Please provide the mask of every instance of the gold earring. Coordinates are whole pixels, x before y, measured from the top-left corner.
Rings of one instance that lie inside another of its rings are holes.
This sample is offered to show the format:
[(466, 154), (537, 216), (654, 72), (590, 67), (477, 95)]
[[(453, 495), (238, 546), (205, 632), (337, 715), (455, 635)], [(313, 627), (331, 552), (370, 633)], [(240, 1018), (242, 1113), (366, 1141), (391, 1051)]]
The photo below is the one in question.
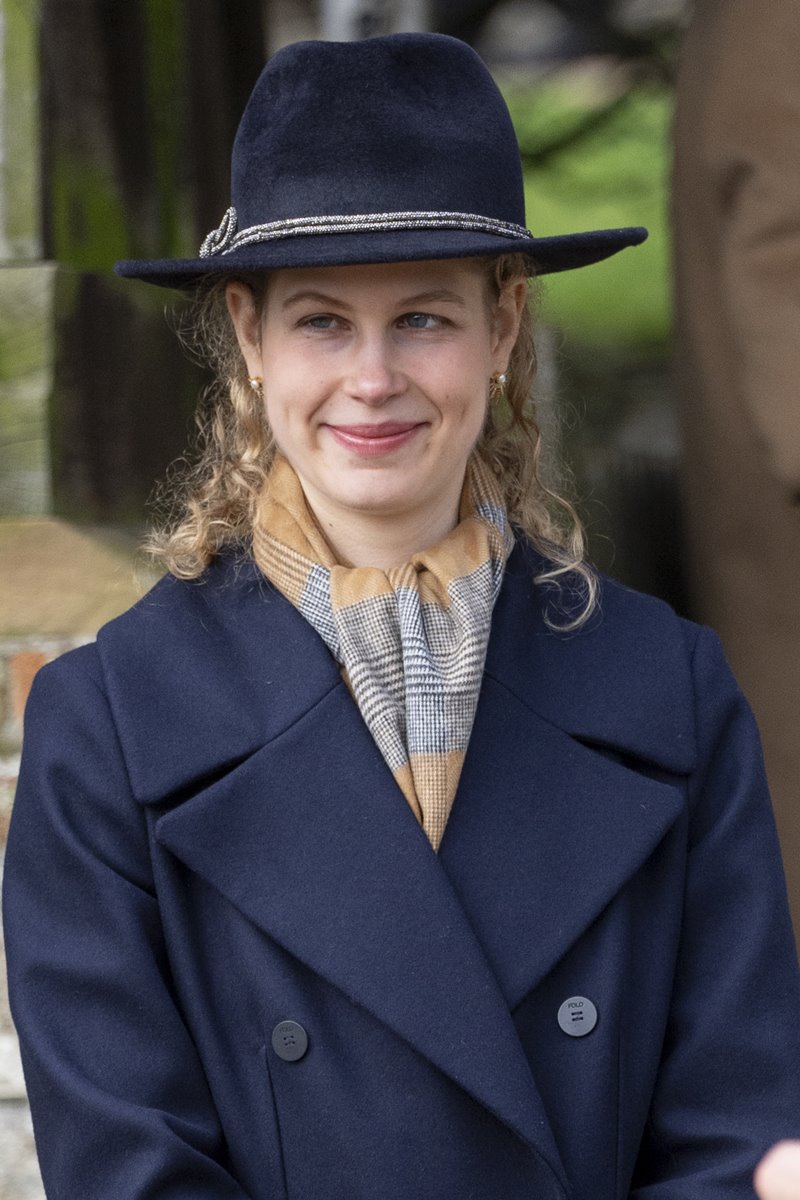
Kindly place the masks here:
[(489, 385), (489, 398), (492, 402), (502, 397), (507, 381), (507, 374), (496, 372), (491, 375)]
[(251, 377), (248, 377), (248, 382), (250, 387), (259, 397), (263, 396), (263, 378), (260, 376), (255, 376)]

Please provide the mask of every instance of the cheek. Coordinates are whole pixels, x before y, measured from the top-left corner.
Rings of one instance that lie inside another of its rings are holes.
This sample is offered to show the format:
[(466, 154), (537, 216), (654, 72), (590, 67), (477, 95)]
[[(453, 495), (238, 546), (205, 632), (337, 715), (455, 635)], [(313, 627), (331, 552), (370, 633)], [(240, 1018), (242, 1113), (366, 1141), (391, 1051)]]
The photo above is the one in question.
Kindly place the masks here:
[(436, 363), (435, 370), (439, 385), (439, 394), (456, 404), (460, 402), (470, 408), (483, 404), (488, 396), (489, 382), (492, 368), (491, 359), (484, 344), (467, 343), (453, 348)]
[(280, 431), (288, 426), (291, 418), (291, 408), (286, 401), (287, 391), (282, 385), (280, 380), (265, 374), (264, 395), (264, 407), (267, 420), (275, 436), (279, 437)]
[(480, 436), (485, 424), (488, 405), (486, 397), (481, 395), (475, 397), (466, 415), (464, 424), (468, 429), (469, 442), (474, 445)]
[(322, 401), (329, 383), (323, 367), (304, 348), (286, 350), (282, 345), (276, 350), (266, 342), (263, 349), (264, 385), (268, 418), (273, 425), (277, 422), (295, 425), (302, 423), (312, 414)]
[(282, 444), (287, 436), (297, 436), (296, 432), (299, 424), (297, 411), (284, 402), (282, 397), (273, 395), (266, 398), (265, 409), (267, 421), (278, 443)]
[(462, 410), (463, 420), (472, 427), (481, 428), (485, 420), (488, 404), (488, 381), (484, 387), (481, 371), (476, 370), (463, 379), (460, 403)]
[(266, 418), (276, 442), (285, 455), (291, 460), (294, 454), (309, 449), (315, 436), (316, 416), (320, 404), (308, 388), (308, 379), (276, 372), (271, 378), (265, 375), (265, 408)]

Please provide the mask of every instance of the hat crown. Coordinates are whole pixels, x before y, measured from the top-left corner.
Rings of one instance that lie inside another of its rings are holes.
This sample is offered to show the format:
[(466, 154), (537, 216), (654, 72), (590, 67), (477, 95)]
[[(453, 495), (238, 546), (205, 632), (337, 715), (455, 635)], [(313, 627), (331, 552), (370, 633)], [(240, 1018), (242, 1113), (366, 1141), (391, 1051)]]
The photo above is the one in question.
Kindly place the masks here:
[(465, 43), (440, 34), (400, 34), (357, 42), (301, 42), (285, 48), (272, 57), (260, 76), (243, 115), (235, 141), (232, 164), (232, 198), (240, 229), (271, 222), (306, 217), (407, 212), (472, 213), (524, 226), (524, 194), (518, 146), (506, 104), (481, 58)]
[(239, 272), (518, 254), (525, 269), (542, 274), (595, 263), (648, 236), (639, 226), (538, 237), (525, 228), (523, 179), (518, 147), (507, 106), (482, 60), (467, 44), (441, 34), (399, 34), (357, 42), (303, 42), (288, 46), (273, 56), (260, 75), (241, 120), (233, 150), (231, 203), (218, 227), (207, 234), (195, 259), (122, 261), (115, 268), (119, 274), (170, 287), (192, 287), (200, 278)]

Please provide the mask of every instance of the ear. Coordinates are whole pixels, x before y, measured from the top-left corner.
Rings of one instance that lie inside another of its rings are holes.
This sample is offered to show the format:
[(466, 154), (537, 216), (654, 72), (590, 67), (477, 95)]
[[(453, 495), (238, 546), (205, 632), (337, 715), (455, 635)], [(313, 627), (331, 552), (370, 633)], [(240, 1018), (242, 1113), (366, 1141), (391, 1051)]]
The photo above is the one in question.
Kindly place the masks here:
[(495, 371), (504, 372), (507, 368), (510, 355), (518, 335), (521, 317), (528, 299), (528, 284), (524, 276), (510, 281), (504, 286), (496, 305), (493, 316), (492, 362)]
[(260, 324), (251, 289), (243, 282), (235, 281), (227, 285), (225, 294), (227, 307), (246, 366), (248, 375), (253, 376), (261, 375), (263, 371), (261, 352)]

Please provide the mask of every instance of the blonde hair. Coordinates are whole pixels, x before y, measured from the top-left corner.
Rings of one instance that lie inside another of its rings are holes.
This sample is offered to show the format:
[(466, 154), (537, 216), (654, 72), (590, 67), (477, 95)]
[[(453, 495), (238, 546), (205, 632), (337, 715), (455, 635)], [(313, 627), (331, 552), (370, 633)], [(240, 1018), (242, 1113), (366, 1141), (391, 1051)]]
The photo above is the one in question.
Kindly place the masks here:
[[(224, 297), (231, 275), (201, 282), (177, 333), (193, 355), (211, 367), (214, 379), (205, 390), (197, 414), (197, 455), (194, 463), (179, 462), (156, 494), (156, 524), (142, 547), (177, 578), (195, 579), (226, 546), (249, 544), (259, 503), (276, 451), (262, 397), (251, 388)], [(503, 492), (510, 521), (544, 557), (548, 566), (534, 578), (553, 592), (547, 615), (548, 625), (567, 633), (581, 627), (596, 605), (597, 577), (585, 558), (585, 538), (580, 520), (570, 501), (544, 483), (541, 472), (542, 437), (535, 415), (532, 391), (537, 368), (532, 308), (525, 304), (502, 395), (489, 405), (484, 427), (476, 448), (497, 478)], [(524, 255), (511, 254), (484, 261), (491, 299), (495, 304), (505, 289), (530, 272)], [(264, 275), (235, 276), (251, 288), (259, 318), (264, 298)]]

